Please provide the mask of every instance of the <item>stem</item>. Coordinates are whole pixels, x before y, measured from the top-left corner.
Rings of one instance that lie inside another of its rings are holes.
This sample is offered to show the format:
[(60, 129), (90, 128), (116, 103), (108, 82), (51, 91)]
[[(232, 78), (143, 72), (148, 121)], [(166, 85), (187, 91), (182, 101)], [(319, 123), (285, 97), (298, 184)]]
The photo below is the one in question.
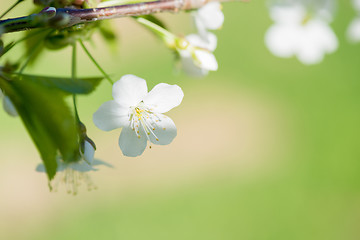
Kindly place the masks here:
[(99, 70), (110, 83), (113, 84), (113, 82), (109, 75), (105, 72), (93, 57), (87, 49), (81, 40), (79, 40), (80, 44), (85, 52), (91, 60)]
[(25, 0), (19, 0), (15, 3), (1, 15), (0, 18), (1, 19), (8, 13), (13, 9), (20, 3), (24, 1)]
[[(76, 52), (77, 46), (76, 48), (76, 43), (73, 44), (72, 53), (72, 59), (71, 72), (71, 76), (73, 81), (76, 81), (76, 68), (77, 64), (76, 57)], [(73, 101), (75, 117), (77, 122), (76, 122), (77, 124), (80, 123), (80, 119), (78, 113), (76, 101), (76, 94), (73, 94)]]
[(136, 3), (109, 7), (81, 9), (65, 8), (57, 8), (55, 16), (48, 12), (42, 12), (24, 17), (4, 20), (0, 20), (0, 28), (3, 28), (3, 33), (22, 31), (34, 28), (48, 27), (55, 28), (66, 28), (77, 24), (115, 18), (135, 16), (146, 15), (162, 12), (171, 12), (176, 13), (182, 10), (190, 10), (199, 8), (212, 1), (222, 2), (231, 1), (238, 1), (236, 0), (160, 0), (156, 1)]
[(170, 32), (158, 25), (146, 19), (141, 17), (137, 17), (136, 20), (140, 23), (152, 30), (154, 32), (162, 37), (168, 45), (173, 45), (176, 38), (176, 36)]

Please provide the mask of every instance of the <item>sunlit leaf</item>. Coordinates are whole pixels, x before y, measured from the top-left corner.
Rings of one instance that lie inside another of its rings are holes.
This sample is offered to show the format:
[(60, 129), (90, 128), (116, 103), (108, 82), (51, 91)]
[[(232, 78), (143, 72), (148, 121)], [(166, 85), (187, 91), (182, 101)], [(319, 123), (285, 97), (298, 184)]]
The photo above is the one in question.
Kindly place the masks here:
[(49, 88), (32, 81), (25, 81), (13, 78), (11, 82), (0, 78), (0, 86), (10, 98), (15, 106), (24, 124), (35, 144), (40, 154), (46, 168), (48, 176), (50, 180), (55, 176), (57, 166), (56, 159), (58, 153), (60, 153), (63, 160), (67, 162), (75, 161), (79, 159), (79, 149), (77, 129), (74, 117), (64, 100), (64, 95), (58, 90), (53, 88)]
[(22, 74), (16, 74), (19, 76), (25, 81), (30, 81), (41, 85), (48, 88), (56, 88), (66, 93), (71, 94), (87, 94), (95, 90), (95, 89), (104, 77), (79, 78), (74, 80), (72, 78), (60, 77), (55, 77), (41, 76)]

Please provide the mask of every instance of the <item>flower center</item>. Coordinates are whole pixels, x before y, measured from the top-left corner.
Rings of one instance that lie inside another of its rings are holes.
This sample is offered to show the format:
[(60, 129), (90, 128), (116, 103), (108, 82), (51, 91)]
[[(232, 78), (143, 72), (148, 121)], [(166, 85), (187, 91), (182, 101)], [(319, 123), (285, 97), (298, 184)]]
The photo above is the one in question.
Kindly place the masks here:
[(138, 138), (142, 138), (141, 137), (140, 131), (143, 130), (143, 131), (150, 142), (150, 136), (152, 135), (155, 139), (156, 141), (160, 141), (154, 132), (156, 128), (155, 127), (157, 122), (161, 121), (161, 119), (149, 108), (142, 102), (141, 103), (134, 107), (130, 108), (129, 118), (130, 124), (131, 129), (133, 130)]

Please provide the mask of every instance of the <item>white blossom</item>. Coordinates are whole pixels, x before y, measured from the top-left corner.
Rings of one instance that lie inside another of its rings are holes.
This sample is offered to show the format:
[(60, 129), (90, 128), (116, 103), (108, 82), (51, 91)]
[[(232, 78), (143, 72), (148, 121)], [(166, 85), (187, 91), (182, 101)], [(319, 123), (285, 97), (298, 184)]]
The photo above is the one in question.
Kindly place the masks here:
[(276, 5), (270, 8), (270, 15), (275, 23), (267, 30), (265, 37), (265, 43), (269, 50), (275, 55), (279, 57), (287, 58), (295, 56), (304, 64), (315, 64), (321, 62), (325, 54), (334, 52), (338, 47), (338, 41), (336, 36), (333, 31), (329, 26), (327, 21), (323, 18), (317, 17), (310, 17), (307, 13), (303, 6), (297, 5), (290, 5), (282, 6)]
[(224, 20), (224, 15), (222, 11), (222, 5), (218, 2), (210, 2), (205, 5), (196, 11), (193, 14), (196, 27), (197, 27), (199, 35), (206, 41), (207, 37), (207, 31), (210, 30), (215, 30), (221, 28), (223, 24)]
[(109, 131), (118, 128), (122, 128), (119, 140), (119, 146), (125, 156), (135, 157), (141, 155), (144, 151), (148, 142), (155, 144), (162, 145), (170, 144), (177, 134), (177, 130), (173, 121), (168, 116), (162, 115), (180, 104), (184, 96), (183, 92), (179, 86), (162, 83), (158, 84), (148, 93), (147, 89), (146, 80), (133, 75), (124, 75), (121, 79), (114, 83), (112, 92), (113, 100), (106, 102), (94, 113), (93, 118), (94, 123), (100, 130)]
[(217, 37), (207, 30), (215, 30), (222, 27), (224, 20), (224, 15), (222, 11), (222, 5), (218, 2), (210, 2), (205, 5), (193, 13), (195, 24), (199, 34), (191, 34), (185, 37), (187, 42), (186, 47), (180, 48), (178, 50), (181, 60), (182, 67), (187, 74), (194, 76), (202, 76), (207, 75), (209, 71), (216, 71), (218, 68), (218, 64), (213, 52), (217, 46)]
[(358, 16), (353, 19), (349, 25), (347, 31), (347, 37), (349, 41), (355, 43), (360, 42), (360, 0), (352, 0), (354, 8), (356, 11)]
[(188, 74), (194, 76), (202, 76), (206, 75), (210, 71), (216, 71), (218, 68), (218, 64), (213, 52), (216, 48), (217, 44), (217, 38), (214, 34), (210, 33), (206, 33), (208, 41), (204, 41), (200, 35), (196, 34), (191, 34), (186, 37), (187, 45), (182, 49), (178, 49), (179, 54), (181, 58), (181, 63), (184, 71)]
[(5, 111), (6, 112), (11, 116), (15, 117), (18, 116), (17, 110), (16, 109), (14, 105), (8, 96), (3, 94), (3, 93), (0, 89), (0, 98), (2, 98), (2, 101), (3, 107)]

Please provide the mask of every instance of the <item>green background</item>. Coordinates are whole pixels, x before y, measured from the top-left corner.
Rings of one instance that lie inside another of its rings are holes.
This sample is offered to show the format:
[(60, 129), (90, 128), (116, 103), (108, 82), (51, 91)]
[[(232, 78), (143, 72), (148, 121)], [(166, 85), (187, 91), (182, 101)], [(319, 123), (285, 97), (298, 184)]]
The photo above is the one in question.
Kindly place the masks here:
[[(312, 239), (320, 240), (359, 239), (360, 203), (360, 67), (360, 45), (349, 44), (345, 37), (346, 27), (356, 15), (349, 2), (341, 0), (333, 26), (341, 44), (337, 52), (326, 56), (322, 63), (314, 66), (304, 66), (295, 59), (282, 59), (272, 56), (264, 45), (264, 33), (271, 24), (264, 1), (224, 4), (225, 23), (222, 29), (216, 32), (219, 41), (216, 53), (220, 69), (203, 79), (189, 78), (174, 68), (173, 54), (148, 32), (128, 18), (112, 21), (119, 35), (118, 45), (110, 51), (100, 37), (95, 35), (92, 43), (86, 43), (93, 55), (115, 80), (130, 72), (146, 79), (150, 88), (160, 82), (180, 85), (185, 93), (183, 104), (168, 113), (178, 126), (178, 136), (170, 146), (154, 146), (136, 159), (123, 157), (117, 144), (120, 131), (103, 132), (95, 128), (91, 120), (92, 113), (104, 102), (111, 99), (111, 87), (105, 80), (93, 95), (79, 98), (79, 114), (87, 126), (89, 135), (97, 143), (96, 157), (113, 164), (114, 168), (101, 167), (100, 171), (90, 174), (99, 189), (89, 192), (83, 186), (76, 197), (66, 194), (64, 185), (55, 193), (48, 190), (45, 175), (34, 171), (40, 159), (20, 121), (0, 112), (0, 151), (1, 157), (0, 180), (0, 239), (130, 239), (207, 239), (279, 240)], [(61, 52), (45, 52), (37, 64), (25, 70), (30, 73), (49, 75), (69, 76), (71, 51), (69, 47)], [(190, 15), (184, 14), (158, 14), (173, 31), (184, 35), (192, 31)], [(79, 48), (79, 76), (101, 75)], [(29, 0), (11, 14), (12, 17), (26, 14), (32, 5)], [(22, 56), (23, 49), (17, 46), (12, 58), (17, 59)], [(8, 34), (4, 40), (18, 38), (17, 34)], [(1, 1), (1, 10), (12, 3)]]

